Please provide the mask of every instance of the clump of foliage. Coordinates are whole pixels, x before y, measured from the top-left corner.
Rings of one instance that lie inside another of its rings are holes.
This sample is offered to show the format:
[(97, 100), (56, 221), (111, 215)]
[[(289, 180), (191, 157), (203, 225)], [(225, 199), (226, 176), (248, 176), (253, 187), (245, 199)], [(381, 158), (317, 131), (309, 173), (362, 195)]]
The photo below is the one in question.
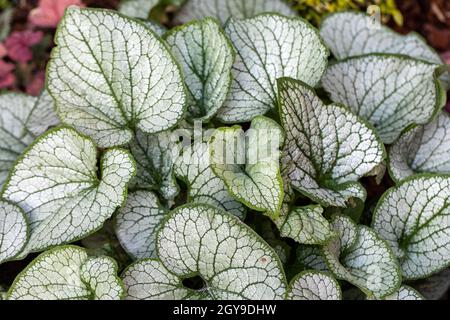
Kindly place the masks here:
[[(400, 36), (362, 13), (348, 12), (329, 15), (318, 30), (301, 18), (286, 3), (276, 0), (247, 1), (189, 0), (174, 17), (181, 25), (170, 30), (147, 18), (149, 1), (129, 0), (117, 11), (69, 7), (58, 27), (46, 77), (46, 90), (37, 98), (11, 92), (0, 96), (0, 181), (3, 185), (0, 203), (0, 263), (26, 258), (30, 253), (41, 253), (16, 278), (5, 294), (6, 299), (337, 299), (357, 296), (368, 299), (415, 300), (437, 296), (443, 282), (434, 277), (446, 277), (445, 270), (450, 264), (450, 135), (450, 117), (442, 110), (450, 77), (438, 55), (417, 35)], [(336, 60), (329, 64), (330, 52)]]

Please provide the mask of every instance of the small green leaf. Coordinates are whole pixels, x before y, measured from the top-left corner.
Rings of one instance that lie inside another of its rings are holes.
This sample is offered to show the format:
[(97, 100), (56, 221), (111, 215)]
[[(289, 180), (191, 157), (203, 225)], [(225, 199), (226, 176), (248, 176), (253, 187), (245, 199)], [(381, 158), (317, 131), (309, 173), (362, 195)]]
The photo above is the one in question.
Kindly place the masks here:
[(373, 130), (360, 119), (342, 106), (334, 105), (325, 106), (312, 89), (298, 80), (286, 78), (278, 79), (280, 114), (281, 122), (286, 132), (286, 139), (282, 162), (283, 167), (282, 173), (295, 189), (324, 206), (346, 207), (350, 198), (358, 198), (365, 199), (366, 193), (364, 188), (356, 181), (361, 177), (370, 173), (372, 169), (382, 162), (384, 155), (384, 147), (377, 137)]
[(116, 234), (122, 246), (133, 258), (138, 259), (156, 257), (156, 232), (168, 211), (160, 205), (156, 195), (149, 191), (140, 190), (129, 194), (124, 207), (119, 210), (116, 219)]
[(405, 180), (396, 187), (389, 189), (381, 198), (374, 212), (372, 226), (392, 247), (400, 262), (404, 279), (416, 279), (425, 278), (449, 266), (450, 262), (450, 225), (449, 221), (450, 211), (450, 176), (439, 176), (425, 175)]
[(404, 56), (381, 54), (372, 54), (347, 59), (329, 66), (322, 80), (323, 87), (330, 94), (333, 101), (349, 106), (352, 111), (374, 125), (378, 133), (385, 144), (391, 144), (398, 138), (402, 131), (412, 124), (427, 124), (443, 105), (444, 92), (436, 76), (437, 66), (429, 63)]
[(100, 148), (122, 145), (131, 141), (137, 129), (147, 133), (156, 133), (174, 127), (183, 116), (186, 97), (180, 69), (173, 59), (165, 44), (142, 23), (125, 17), (113, 11), (70, 7), (59, 25), (55, 39), (56, 46), (52, 51), (47, 73), (48, 89), (55, 100), (57, 112), (63, 122), (73, 126), (94, 139)]
[(121, 149), (110, 149), (103, 154), (101, 161), (101, 180), (97, 176), (97, 149), (90, 139), (79, 134), (75, 130), (64, 127), (49, 131), (37, 139), (18, 160), (14, 167), (4, 188), (3, 193), (4, 198), (19, 205), (24, 211), (30, 227), (30, 239), (20, 256), (25, 256), (30, 252), (41, 251), (49, 247), (77, 240), (100, 228), (103, 224), (125, 200), (127, 184), (135, 173), (135, 164), (129, 153)]
[(147, 19), (152, 8), (156, 6), (159, 2), (159, 0), (122, 0), (118, 8), (119, 12), (130, 17), (143, 19)]
[(331, 271), (338, 279), (345, 280), (356, 286), (369, 296), (377, 299), (381, 299), (394, 293), (400, 287), (401, 281), (401, 273), (397, 262), (393, 253), (388, 245), (371, 229), (365, 226), (355, 224), (350, 218), (340, 215), (335, 215), (332, 220), (332, 224), (335, 230), (338, 234), (338, 237), (323, 248), (323, 255), (328, 266)]
[(0, 264), (12, 259), (19, 254), (25, 245), (28, 239), (28, 225), (24, 214), (21, 208), (11, 203), (1, 200), (0, 201)]
[(188, 0), (186, 4), (180, 10), (176, 17), (176, 21), (180, 23), (185, 23), (195, 19), (201, 19), (205, 17), (214, 17), (225, 23), (231, 16), (237, 19), (250, 18), (258, 14), (266, 12), (274, 12), (289, 16), (294, 16), (297, 14), (282, 0), (254, 0), (250, 1), (246, 0)]
[(250, 129), (244, 133), (240, 126), (218, 128), (211, 139), (211, 161), (213, 171), (225, 184), (231, 194), (252, 209), (264, 212), (273, 218), (277, 218), (283, 199), (283, 185), (280, 173), (279, 162), (280, 151), (284, 138), (283, 129), (274, 121), (259, 115), (251, 123)]
[(277, 107), (277, 79), (281, 77), (290, 77), (301, 80), (311, 86), (317, 86), (326, 68), (328, 59), (328, 50), (323, 44), (317, 30), (300, 18), (289, 18), (273, 14), (262, 14), (254, 18), (244, 20), (230, 19), (225, 27), (225, 31), (237, 51), (236, 61), (233, 67), (233, 79), (229, 96), (223, 108), (219, 110), (218, 119), (226, 123), (235, 122), (244, 122), (252, 120), (256, 115), (262, 115), (271, 110), (275, 111)]
[(342, 300), (342, 293), (339, 284), (333, 277), (326, 273), (315, 271), (305, 271), (294, 277), (289, 285), (287, 293), (287, 300)]
[(106, 257), (89, 258), (85, 249), (74, 246), (61, 246), (45, 252), (41, 254), (36, 258), (17, 276), (8, 292), (7, 299), (12, 300), (119, 300), (123, 294), (123, 290), (121, 282), (117, 275), (117, 265), (113, 259)]
[(223, 104), (228, 94), (232, 77), (231, 70), (234, 62), (235, 54), (232, 46), (219, 25), (215, 20), (208, 18), (201, 21), (197, 21), (183, 25), (168, 32), (165, 38), (175, 57), (183, 69), (186, 86), (188, 93), (188, 115), (192, 120), (197, 118), (205, 122), (212, 118)]
[(402, 180), (417, 173), (450, 173), (450, 117), (447, 113), (443, 112), (434, 120), (426, 125), (410, 129), (401, 135), (399, 139), (392, 145), (389, 151), (389, 168), (391, 177), (397, 181)]

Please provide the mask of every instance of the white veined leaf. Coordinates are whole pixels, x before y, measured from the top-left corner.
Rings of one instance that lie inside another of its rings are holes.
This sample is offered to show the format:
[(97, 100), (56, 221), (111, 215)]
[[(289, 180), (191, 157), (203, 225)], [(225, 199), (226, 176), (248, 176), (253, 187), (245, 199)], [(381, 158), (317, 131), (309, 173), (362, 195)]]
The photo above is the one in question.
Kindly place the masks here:
[(15, 205), (6, 201), (0, 200), (0, 264), (10, 260), (17, 256), (25, 245), (28, 239), (28, 224), (22, 209)]
[(122, 145), (131, 141), (135, 130), (140, 130), (146, 133), (156, 133), (170, 128), (177, 124), (183, 115), (186, 97), (180, 69), (163, 42), (142, 23), (125, 17), (113, 11), (70, 7), (59, 25), (55, 39), (56, 46), (53, 50), (48, 68), (48, 90), (55, 100), (57, 112), (63, 122), (73, 126), (94, 139), (100, 148)]
[[(204, 287), (198, 291), (200, 297), (212, 299), (242, 299), (265, 300), (284, 299), (286, 291), (286, 280), (281, 263), (277, 255), (271, 247), (251, 229), (235, 217), (217, 208), (208, 205), (192, 204), (176, 208), (163, 224), (157, 235), (157, 242), (158, 254), (162, 263), (168, 271), (164, 273), (166, 278), (169, 272), (175, 275), (181, 280), (196, 274), (204, 280)], [(163, 288), (157, 285), (161, 277), (148, 275), (149, 279), (154, 278), (156, 282), (148, 281), (145, 285), (139, 286), (140, 293), (134, 290), (134, 296), (149, 296), (156, 297), (164, 293)], [(125, 280), (126, 289), (129, 293), (128, 285), (129, 281)], [(171, 277), (170, 283), (175, 283), (175, 278)]]
[(187, 202), (210, 204), (226, 211), (242, 219), (244, 218), (246, 211), (245, 206), (241, 203), (233, 198), (228, 191), (223, 181), (215, 175), (211, 167), (210, 158), (210, 148), (208, 142), (195, 141), (193, 145), (183, 149), (182, 155), (175, 160), (174, 167), (175, 175), (185, 183), (188, 187), (188, 197)]
[(413, 128), (403, 133), (400, 137), (391, 147), (389, 151), (389, 167), (392, 178), (397, 181), (402, 180), (417, 173), (450, 173), (450, 116), (444, 112), (433, 121), (423, 126)]
[(347, 59), (336, 63), (329, 66), (322, 80), (323, 87), (330, 94), (333, 101), (349, 106), (352, 111), (374, 125), (378, 133), (385, 144), (391, 144), (398, 138), (402, 131), (412, 124), (427, 124), (437, 112), (445, 103), (445, 94), (436, 76), (437, 65), (399, 55), (372, 54)]
[[(408, 286), (404, 285), (402, 285), (399, 290), (392, 294), (384, 298), (383, 300), (424, 300), (423, 296), (418, 292), (414, 289)], [(373, 299), (369, 298), (367, 299), (371, 300)]]
[[(401, 54), (433, 63), (439, 65), (444, 64), (438, 53), (431, 47), (427, 45), (426, 41), (419, 35), (415, 33), (411, 33), (407, 35), (402, 35), (385, 26), (375, 19), (363, 13), (357, 12), (338, 12), (328, 16), (322, 21), (320, 33), (325, 42), (337, 59), (343, 59), (354, 56), (373, 53), (380, 53)], [(440, 78), (445, 82), (450, 85), (450, 77), (447, 73)]]
[(414, 288), (422, 295), (429, 300), (438, 300), (442, 298), (447, 292), (450, 287), (450, 268), (446, 268), (440, 272), (420, 281), (416, 281), (414, 284)]
[(205, 122), (212, 118), (223, 104), (228, 94), (232, 78), (231, 71), (235, 57), (235, 53), (231, 44), (223, 32), (219, 24), (213, 19), (208, 18), (201, 21), (196, 21), (173, 29), (166, 34), (165, 38), (174, 56), (180, 64), (184, 73), (184, 79), (186, 84), (188, 105), (188, 116), (192, 119), (198, 118)]
[(129, 194), (126, 201), (125, 206), (119, 209), (116, 219), (116, 235), (122, 246), (131, 256), (137, 259), (156, 257), (156, 232), (168, 211), (161, 206), (156, 195), (149, 191), (139, 190)]
[(323, 248), (323, 255), (328, 266), (332, 273), (339, 279), (348, 281), (359, 288), (367, 295), (377, 299), (381, 299), (395, 292), (400, 287), (401, 281), (401, 272), (394, 254), (388, 244), (383, 240), (371, 229), (362, 225), (358, 226), (348, 217), (340, 215), (334, 215), (331, 223), (338, 234), (338, 237)]
[(84, 248), (73, 246), (60, 246), (52, 249), (41, 254), (36, 258), (17, 276), (7, 294), (7, 299), (12, 300), (82, 300), (119, 299), (123, 294), (123, 289), (120, 280), (117, 276), (117, 265), (111, 258), (105, 257), (89, 258)]
[(280, 173), (279, 159), (280, 153), (279, 148), (283, 145), (284, 135), (282, 128), (274, 121), (262, 116), (258, 116), (253, 119), (249, 130), (245, 132), (238, 126), (218, 128), (211, 137), (210, 148), (212, 168), (214, 172), (225, 184), (232, 195), (247, 206), (255, 210), (264, 212), (274, 219), (278, 216), (283, 199), (283, 185)]
[(109, 149), (102, 155), (100, 168), (101, 178), (97, 178), (97, 151), (93, 142), (88, 138), (81, 135), (71, 128), (63, 127), (49, 131), (37, 139), (21, 157), (15, 165), (3, 190), (3, 198), (17, 204), (22, 208), (29, 223), (30, 231), (30, 239), (20, 256), (25, 256), (30, 252), (41, 251), (48, 247), (70, 242), (80, 239), (100, 228), (103, 224), (125, 200), (127, 189), (127, 184), (135, 173), (135, 165), (131, 155), (127, 151), (120, 149)]
[(188, 0), (178, 13), (176, 16), (176, 21), (180, 23), (185, 23), (193, 20), (197, 20), (206, 17), (213, 17), (218, 19), (224, 24), (231, 16), (237, 19), (250, 18), (258, 14), (266, 12), (273, 12), (288, 16), (295, 16), (296, 14), (294, 10), (289, 7), (283, 0), (210, 0)]
[(301, 244), (324, 244), (330, 240), (335, 235), (328, 221), (323, 216), (323, 207), (316, 205), (310, 205), (312, 206), (297, 207), (289, 209), (277, 219), (273, 220), (280, 231), (280, 235), (283, 237), (289, 237)]
[(296, 256), (296, 264), (300, 266), (302, 270), (308, 270), (310, 269), (318, 271), (326, 272), (330, 272), (324, 259), (322, 253), (321, 246), (311, 245), (301, 245), (297, 247)]
[(7, 176), (15, 161), (31, 142), (50, 127), (58, 124), (58, 120), (53, 110), (53, 102), (45, 91), (39, 98), (16, 93), (9, 93), (0, 95), (0, 143), (1, 147), (0, 152), (0, 188), (3, 184)]
[(166, 199), (172, 199), (179, 193), (179, 187), (174, 176), (173, 169), (173, 163), (178, 154), (178, 147), (176, 143), (173, 139), (171, 131), (165, 131), (151, 135), (138, 131), (133, 142), (129, 144), (129, 148), (137, 164), (137, 172), (136, 177), (130, 182), (130, 188), (137, 189), (150, 189), (159, 193)]
[(328, 59), (328, 50), (322, 42), (317, 30), (300, 18), (289, 18), (273, 14), (263, 14), (251, 19), (243, 20), (230, 19), (225, 28), (225, 32), (229, 37), (237, 52), (236, 61), (233, 67), (233, 79), (229, 95), (223, 107), (219, 110), (218, 119), (224, 122), (244, 122), (252, 120), (255, 116), (264, 114), (270, 110), (274, 111), (277, 107), (277, 78), (284, 77), (289, 77), (301, 80), (311, 86), (317, 86), (326, 68)]
[(119, 12), (130, 17), (143, 19), (147, 19), (152, 8), (154, 8), (159, 2), (159, 0), (122, 0), (118, 8)]
[(450, 176), (443, 176), (423, 175), (425, 176), (413, 177), (405, 180), (397, 186), (388, 190), (379, 201), (374, 213), (372, 226), (392, 247), (400, 262), (404, 278), (409, 280), (425, 278), (449, 266), (450, 260)]
[(144, 20), (142, 21), (141, 21), (146, 27), (152, 31), (157, 35), (160, 37), (161, 37), (167, 32), (167, 28), (159, 23), (152, 20)]
[(292, 279), (289, 285), (287, 293), (287, 300), (342, 300), (342, 293), (338, 282), (330, 275), (326, 273), (315, 271), (303, 271)]
[(117, 276), (118, 268), (115, 260), (106, 256), (102, 256), (100, 257), (91, 257), (86, 260), (81, 267), (80, 276), (83, 282), (87, 284), (89, 289), (92, 291), (91, 296), (96, 300), (120, 300), (124, 294), (124, 288), (120, 278)]
[(366, 199), (365, 189), (356, 181), (361, 177), (370, 173), (384, 158), (384, 148), (374, 132), (368, 125), (344, 107), (336, 105), (326, 105), (318, 98), (313, 89), (299, 81), (287, 78), (278, 79), (280, 114), (280, 119), (286, 133), (286, 139), (282, 162), (282, 175), (287, 177), (293, 187), (308, 197), (324, 206), (346, 207), (350, 198)]

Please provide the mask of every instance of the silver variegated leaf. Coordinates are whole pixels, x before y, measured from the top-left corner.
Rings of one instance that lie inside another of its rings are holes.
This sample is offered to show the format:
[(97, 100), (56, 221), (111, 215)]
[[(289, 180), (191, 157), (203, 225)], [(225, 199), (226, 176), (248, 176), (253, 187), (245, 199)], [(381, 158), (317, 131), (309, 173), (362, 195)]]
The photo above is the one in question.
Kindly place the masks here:
[(276, 79), (282, 77), (289, 77), (301, 80), (311, 86), (317, 86), (327, 66), (328, 52), (316, 30), (301, 18), (289, 18), (272, 14), (263, 14), (251, 19), (241, 20), (231, 19), (226, 25), (225, 30), (237, 52), (236, 62), (233, 67), (233, 79), (229, 96), (223, 108), (219, 110), (218, 119), (228, 123), (251, 121), (255, 116), (264, 114), (277, 108), (277, 84)]
[(119, 12), (130, 17), (143, 19), (147, 19), (152, 8), (156, 6), (159, 2), (159, 0), (122, 0), (119, 6)]
[(404, 285), (402, 285), (399, 290), (398, 290), (394, 293), (384, 298), (383, 300), (424, 300), (424, 299), (421, 294), (414, 289), (408, 286)]
[(338, 282), (330, 275), (326, 273), (315, 271), (303, 271), (292, 279), (287, 292), (287, 300), (342, 300), (342, 293)]
[(0, 264), (10, 260), (17, 256), (26, 244), (28, 237), (28, 224), (22, 209), (14, 204), (1, 200), (0, 201)]

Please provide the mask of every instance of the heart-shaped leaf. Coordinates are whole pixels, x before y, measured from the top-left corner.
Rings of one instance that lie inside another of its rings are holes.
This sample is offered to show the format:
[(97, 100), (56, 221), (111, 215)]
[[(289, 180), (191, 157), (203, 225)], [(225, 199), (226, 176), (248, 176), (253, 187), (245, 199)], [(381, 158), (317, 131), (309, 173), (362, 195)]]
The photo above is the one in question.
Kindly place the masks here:
[[(320, 33), (329, 48), (337, 59), (343, 59), (354, 56), (373, 53), (380, 53), (401, 54), (433, 63), (439, 65), (445, 64), (434, 49), (430, 47), (422, 37), (415, 33), (411, 33), (405, 36), (397, 33), (385, 26), (375, 19), (363, 13), (355, 12), (339, 12), (327, 16), (321, 23)], [(447, 72), (441, 79), (450, 85), (450, 76)]]
[(111, 217), (117, 207), (121, 206), (125, 199), (128, 183), (135, 172), (135, 163), (127, 151), (119, 149), (110, 149), (103, 154), (101, 161), (101, 180), (97, 176), (97, 151), (95, 145), (90, 139), (79, 134), (73, 129), (64, 127), (49, 131), (37, 139), (21, 157), (14, 167), (4, 188), (3, 197), (19, 205), (24, 211), (30, 227), (30, 238), (21, 255), (24, 256), (30, 252), (39, 251), (52, 246), (77, 240), (100, 228), (105, 220)]
[(74, 246), (60, 246), (43, 253), (36, 258), (17, 276), (8, 292), (7, 299), (13, 300), (120, 300), (124, 292), (120, 279), (117, 276), (117, 265), (115, 261), (108, 257), (89, 258), (85, 249)]
[(277, 218), (283, 199), (283, 185), (279, 165), (280, 148), (284, 140), (284, 134), (282, 129), (274, 120), (260, 116), (253, 118), (249, 131), (245, 132), (238, 126), (218, 128), (213, 134), (210, 147), (212, 168), (214, 172), (225, 184), (231, 194), (247, 206), (255, 210), (265, 212), (273, 218)]
[(194, 20), (201, 19), (205, 17), (214, 17), (225, 23), (231, 16), (237, 19), (250, 18), (258, 14), (266, 12), (274, 12), (289, 16), (294, 16), (295, 12), (282, 0), (254, 0), (250, 1), (246, 0), (188, 0), (179, 12), (176, 17), (177, 22), (184, 23)]
[(208, 205), (192, 204), (176, 208), (163, 224), (158, 234), (157, 246), (160, 259), (166, 270), (152, 260), (144, 260), (132, 269), (125, 272), (124, 283), (128, 293), (127, 298), (184, 298), (189, 294), (189, 290), (181, 287), (181, 280), (196, 274), (203, 280), (203, 287), (196, 292), (195, 298), (212, 299), (250, 299), (263, 300), (283, 299), (286, 291), (286, 281), (280, 261), (274, 250), (252, 230), (235, 217), (223, 211)]
[(400, 262), (404, 278), (409, 279), (425, 278), (441, 270), (450, 265), (450, 176), (426, 176), (413, 177), (405, 180), (396, 187), (389, 189), (381, 198), (374, 212), (372, 226), (392, 247)]
[(130, 17), (138, 18), (143, 19), (147, 19), (152, 8), (156, 6), (159, 2), (159, 0), (122, 0), (119, 6), (119, 12)]
[(241, 203), (233, 198), (228, 191), (223, 181), (215, 175), (211, 167), (210, 158), (210, 148), (208, 143), (197, 141), (193, 145), (184, 149), (182, 155), (176, 159), (174, 166), (175, 175), (185, 183), (188, 187), (188, 197), (187, 202), (210, 204), (226, 211), (242, 219), (244, 218), (246, 210), (245, 206)]
[(10, 260), (20, 253), (20, 252), (25, 245), (28, 239), (28, 225), (24, 214), (21, 208), (11, 203), (1, 200), (0, 201), (0, 264)]
[(278, 79), (280, 114), (281, 122), (287, 134), (282, 161), (283, 166), (282, 173), (290, 182), (293, 187), (313, 200), (325, 206), (345, 207), (350, 197), (365, 199), (365, 189), (356, 181), (361, 177), (370, 173), (372, 169), (382, 162), (384, 155), (384, 148), (372, 129), (360, 119), (342, 106), (334, 105), (325, 106), (312, 89), (302, 82), (287, 78)]
[(292, 300), (342, 300), (342, 293), (339, 284), (333, 277), (326, 273), (315, 271), (306, 271), (299, 274), (292, 279), (289, 285), (287, 293), (287, 299)]
[(318, 84), (327, 66), (328, 50), (323, 44), (317, 30), (300, 18), (289, 18), (273, 14), (263, 14), (251, 19), (241, 20), (230, 19), (226, 25), (225, 30), (237, 52), (236, 62), (233, 67), (233, 79), (229, 96), (223, 108), (219, 110), (218, 117), (222, 122), (244, 122), (252, 120), (255, 116), (264, 114), (269, 111), (277, 109), (277, 84), (276, 79), (282, 77), (289, 77), (301, 80), (311, 86)]
[(137, 259), (156, 257), (156, 232), (168, 211), (160, 205), (156, 195), (149, 191), (140, 190), (129, 194), (124, 207), (119, 210), (116, 219), (116, 234), (123, 248), (132, 256)]
[(215, 20), (208, 18), (203, 20), (190, 23), (173, 29), (166, 34), (165, 38), (175, 57), (182, 67), (188, 95), (188, 116), (192, 119), (198, 118), (205, 122), (212, 118), (223, 104), (227, 96), (232, 78), (231, 71), (234, 62), (235, 54), (232, 46), (219, 25)]
[(447, 113), (443, 113), (434, 120), (426, 125), (410, 129), (401, 135), (399, 139), (392, 145), (389, 151), (389, 167), (391, 176), (394, 180), (399, 181), (404, 179), (417, 173), (450, 173), (450, 117)]
[(338, 279), (345, 280), (356, 286), (369, 296), (378, 299), (382, 299), (399, 289), (401, 282), (401, 272), (391, 248), (371, 229), (362, 225), (358, 226), (348, 217), (340, 215), (335, 215), (332, 220), (332, 224), (338, 236), (338, 237), (323, 248), (323, 255), (330, 270)]
[(38, 98), (15, 93), (0, 94), (0, 143), (1, 147), (0, 152), (0, 187), (2, 186), (14, 162), (25, 149), (35, 138), (47, 130), (49, 127), (57, 124), (58, 120), (53, 110), (53, 101), (49, 98), (48, 94), (44, 93)]
[(57, 112), (62, 121), (73, 126), (93, 138), (100, 147), (108, 147), (120, 145), (130, 142), (136, 129), (149, 133), (155, 133), (168, 129), (177, 124), (184, 113), (185, 95), (181, 72), (165, 45), (144, 24), (108, 10), (84, 9), (69, 7), (59, 25), (55, 40), (57, 46), (53, 49), (47, 75), (48, 89), (55, 100)]
[(352, 111), (373, 124), (384, 143), (389, 144), (393, 143), (405, 128), (412, 124), (427, 124), (432, 118), (443, 106), (445, 102), (445, 93), (436, 77), (436, 65), (399, 55), (372, 54), (347, 59), (329, 66), (322, 80), (323, 87), (330, 94), (333, 101), (344, 104), (350, 107)]

